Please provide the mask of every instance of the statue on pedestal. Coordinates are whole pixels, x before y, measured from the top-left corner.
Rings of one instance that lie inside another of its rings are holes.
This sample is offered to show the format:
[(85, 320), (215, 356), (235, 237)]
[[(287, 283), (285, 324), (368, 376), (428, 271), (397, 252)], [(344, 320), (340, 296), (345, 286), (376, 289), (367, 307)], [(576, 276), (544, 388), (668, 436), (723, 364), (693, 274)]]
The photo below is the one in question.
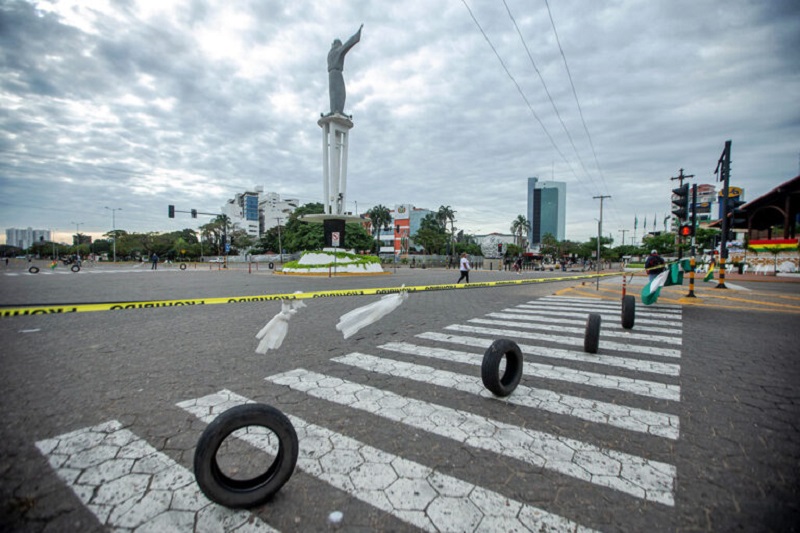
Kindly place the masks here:
[(327, 57), (329, 81), (330, 110), (329, 114), (338, 113), (344, 115), (344, 108), (346, 93), (343, 76), (344, 60), (347, 53), (354, 45), (360, 41), (362, 24), (356, 33), (343, 44), (338, 38), (334, 40)]

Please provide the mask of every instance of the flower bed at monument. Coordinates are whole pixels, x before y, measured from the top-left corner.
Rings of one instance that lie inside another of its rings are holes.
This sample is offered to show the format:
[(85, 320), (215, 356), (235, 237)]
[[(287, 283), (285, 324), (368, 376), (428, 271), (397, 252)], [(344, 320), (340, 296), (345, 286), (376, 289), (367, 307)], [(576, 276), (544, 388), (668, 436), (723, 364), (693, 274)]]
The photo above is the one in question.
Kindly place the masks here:
[(304, 252), (299, 260), (286, 263), (283, 267), (282, 272), (287, 273), (327, 273), (331, 271), (338, 273), (358, 273), (362, 274), (373, 273), (384, 273), (378, 257), (337, 251), (323, 250), (324, 251)]

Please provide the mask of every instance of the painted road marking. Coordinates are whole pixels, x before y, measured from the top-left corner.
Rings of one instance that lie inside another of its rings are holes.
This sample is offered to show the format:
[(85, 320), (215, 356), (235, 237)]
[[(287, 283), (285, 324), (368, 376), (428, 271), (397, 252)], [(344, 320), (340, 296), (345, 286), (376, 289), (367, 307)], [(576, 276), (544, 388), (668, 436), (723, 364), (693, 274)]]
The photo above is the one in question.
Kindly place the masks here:
[[(525, 310), (537, 314), (543, 314), (547, 316), (554, 316), (573, 317), (580, 316), (579, 312), (573, 309), (569, 310), (561, 310), (540, 305), (520, 304), (516, 308), (520, 310)], [(636, 323), (637, 329), (640, 324), (658, 326), (676, 326), (680, 323), (671, 319), (651, 318), (647, 318), (637, 310), (636, 315)], [(621, 318), (621, 312), (606, 312), (600, 311), (599, 314), (606, 320), (613, 321)], [(595, 312), (587, 308), (584, 313)]]
[[(583, 314), (577, 315), (572, 315), (580, 318), (573, 319), (558, 317), (551, 317), (545, 312), (532, 312), (528, 310), (520, 310), (512, 308), (506, 308), (499, 312), (491, 312), (486, 314), (487, 317), (536, 323), (552, 324), (572, 326), (581, 326), (585, 327), (587, 315)], [(639, 333), (647, 332), (656, 334), (669, 335), (681, 335), (682, 330), (677, 328), (669, 328), (640, 326), (637, 323), (635, 331)], [(603, 331), (625, 332), (630, 334), (631, 330), (622, 328), (621, 321), (605, 319), (602, 324)]]
[[(607, 307), (621, 309), (621, 301), (612, 301), (589, 298), (571, 298), (560, 296), (545, 296), (533, 302), (553, 302), (558, 304), (571, 305), (586, 305)], [(675, 305), (654, 304), (641, 308), (644, 304), (640, 304), (640, 309), (645, 312), (675, 313), (680, 314), (682, 310), (681, 306)]]
[(113, 420), (105, 423), (36, 442), (36, 446), (59, 476), (97, 518), (100, 523), (115, 531), (194, 531), (197, 523), (206, 531), (277, 532), (249, 512), (232, 510), (209, 501), (199, 490), (192, 473)]
[[(514, 337), (524, 339), (564, 344), (574, 346), (584, 346), (584, 338), (544, 334), (508, 329), (487, 328), (467, 325), (454, 324), (442, 328), (446, 330), (486, 335), (497, 337)], [(599, 350), (603, 351), (607, 350), (639, 353), (667, 357), (678, 358), (682, 355), (680, 349), (673, 349), (613, 342), (600, 339)]]
[[(362, 501), (426, 531), (538, 531), (542, 530), (590, 532), (586, 528), (559, 516), (520, 502), (509, 499), (500, 494), (440, 473), (430, 468), (370, 446), (361, 442), (287, 414), (297, 433), (299, 444), (298, 468)], [(208, 423), (226, 410), (236, 405), (251, 403), (248, 399), (226, 390), (199, 399), (182, 402), (177, 405)], [(255, 447), (274, 453), (263, 437), (251, 433), (238, 436)]]
[[(428, 366), (381, 358), (356, 352), (332, 359), (336, 362), (375, 372), (445, 387), (517, 405), (575, 417), (584, 420), (676, 440), (679, 436), (679, 420), (677, 416), (561, 394), (547, 390), (518, 385), (511, 396), (498, 398), (486, 389), (480, 377), (436, 369)], [(405, 343), (390, 343), (379, 348), (415, 355), (431, 355), (425, 348)], [(463, 356), (464, 352), (442, 351), (450, 354), (441, 353), (436, 359), (446, 359), (448, 355)], [(480, 359), (479, 354), (467, 354), (471, 361)]]
[(606, 488), (610, 488), (645, 500), (673, 506), (676, 468), (672, 465), (601, 447), (580, 441), (497, 421), (468, 412), (402, 396), (391, 392), (300, 368), (265, 378), (269, 381), (306, 393), (314, 397), (363, 411), (457, 441), (464, 444), (496, 453)]
[[(550, 301), (535, 304), (531, 303), (518, 305), (521, 308), (533, 308), (575, 313), (580, 312), (598, 312), (601, 314), (612, 314), (618, 316), (621, 314), (621, 309), (607, 309), (591, 305), (571, 304), (566, 305)], [(680, 321), (681, 316), (681, 312), (663, 312), (647, 310), (641, 310), (642, 305), (636, 307), (636, 315), (644, 318), (653, 319), (657, 319), (661, 324)]]
[[(511, 322), (504, 320), (495, 320), (491, 318), (477, 318), (468, 320), (469, 323), (489, 325), (516, 327), (541, 331), (565, 333), (573, 333), (579, 335), (584, 335), (585, 331), (585, 320), (582, 327), (572, 327), (564, 325), (548, 325), (532, 323), (527, 323), (511, 316)], [(601, 327), (600, 337), (623, 338), (630, 340), (638, 340), (680, 345), (682, 342), (680, 337), (633, 333), (627, 330), (623, 331), (608, 331), (606, 327)], [(497, 313), (490, 313), (488, 316), (496, 318), (504, 318), (508, 316)]]
[[(674, 401), (680, 401), (680, 387), (676, 385), (655, 382), (621, 376), (606, 375), (588, 371), (546, 364), (525, 362), (526, 374), (537, 378), (550, 379), (601, 388), (613, 389), (643, 396)], [(425, 332), (415, 336), (422, 339), (479, 347), (485, 349), (489, 347), (494, 340), (477, 337), (463, 336), (432, 332)], [(534, 347), (526, 345), (519, 345), (523, 352)], [(476, 360), (475, 364), (480, 364), (480, 360)]]

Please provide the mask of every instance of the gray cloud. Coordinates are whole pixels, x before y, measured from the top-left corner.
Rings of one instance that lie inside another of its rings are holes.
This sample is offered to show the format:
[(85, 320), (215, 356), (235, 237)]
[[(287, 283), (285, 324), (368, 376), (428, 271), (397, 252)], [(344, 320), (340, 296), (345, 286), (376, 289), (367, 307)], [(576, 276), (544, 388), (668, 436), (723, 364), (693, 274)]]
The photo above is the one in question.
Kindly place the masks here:
[(357, 123), (351, 134), (348, 197), (361, 213), (375, 204), (409, 203), (434, 209), (447, 204), (457, 211), (457, 226), (474, 231), (506, 231), (517, 214), (525, 213), (525, 185), (529, 176), (568, 182), (567, 238), (582, 241), (595, 233), (599, 206), (592, 196), (608, 194), (605, 231), (617, 239), (619, 229), (632, 229), (634, 216), (661, 219), (669, 210), (670, 178), (682, 167), (707, 184), (726, 139), (733, 139), (733, 180), (751, 199), (798, 173), (800, 112), (795, 99), (800, 90), (800, 10), (794, 1), (757, 2), (737, 0), (723, 4), (693, 1), (588, 3), (575, 0), (549, 3), (599, 163), (599, 170), (583, 126), (544, 2), (506, 1), (572, 140), (568, 139), (503, 3), (466, 2), (529, 102), (530, 109), (461, 1), (357, 2), (330, 4), (307, 1), (214, 3), (198, 0), (180, 5), (123, 3), (104, 10), (50, 8), (50, 3), (6, 2), (0, 8), (0, 226), (50, 228), (68, 232), (72, 220), (86, 222), (81, 231), (108, 231), (111, 218), (103, 206), (122, 207), (116, 225), (132, 231), (182, 229), (193, 221), (166, 219), (166, 204), (215, 212), (234, 193), (255, 185), (313, 202), (321, 198), (321, 133), (315, 122), (327, 105), (326, 53), (333, 38), (347, 38), (364, 22), (362, 41), (347, 57), (345, 71), (348, 94), (346, 107)]

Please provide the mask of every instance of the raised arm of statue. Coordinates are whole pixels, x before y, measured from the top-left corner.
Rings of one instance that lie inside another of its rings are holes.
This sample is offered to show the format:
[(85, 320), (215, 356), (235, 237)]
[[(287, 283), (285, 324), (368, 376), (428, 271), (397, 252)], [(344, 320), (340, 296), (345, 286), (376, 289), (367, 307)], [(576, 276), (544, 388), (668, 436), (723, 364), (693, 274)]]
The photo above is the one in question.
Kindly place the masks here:
[(327, 57), (329, 78), (330, 114), (337, 113), (344, 114), (344, 106), (346, 95), (344, 80), (342, 74), (345, 56), (354, 45), (360, 41), (363, 23), (356, 33), (347, 40), (344, 44), (338, 39), (334, 40)]

